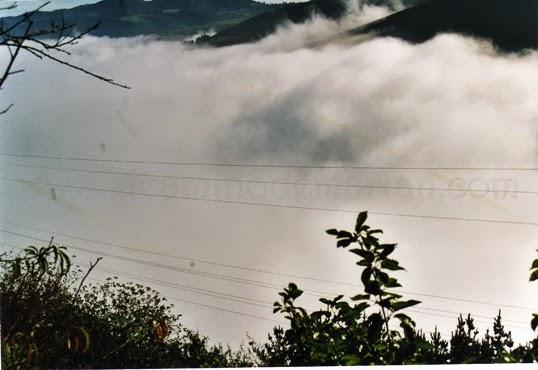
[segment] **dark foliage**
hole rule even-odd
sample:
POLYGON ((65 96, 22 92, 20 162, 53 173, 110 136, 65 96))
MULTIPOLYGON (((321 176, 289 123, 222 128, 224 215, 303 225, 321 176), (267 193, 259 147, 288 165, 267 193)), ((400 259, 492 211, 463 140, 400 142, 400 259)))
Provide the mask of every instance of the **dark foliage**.
POLYGON ((70 261, 63 248, 52 245, 41 249, 29 246, 20 257, 3 260, 0 279, 2 334, 2 366, 7 369, 49 368, 120 368, 187 367, 219 367, 246 366, 252 363, 245 354, 236 354, 226 347, 209 345, 208 339, 193 331, 183 328, 179 323, 179 316, 172 313, 172 306, 153 289, 136 284, 119 282, 113 277, 100 284, 83 285, 83 271, 71 269, 70 261))
MULTIPOLYGON (((405 270, 393 256, 398 245, 380 242, 382 231, 366 226, 367 212, 358 215, 354 231, 330 229, 326 232, 335 237, 337 248, 346 249, 357 258, 356 264, 361 270, 362 291, 351 297, 320 298, 323 308, 312 312, 297 304, 304 292, 292 282, 280 294, 280 301, 274 303, 274 312, 283 315, 290 327, 275 327, 264 344, 252 343, 236 353, 225 347, 210 345, 207 338, 182 326, 171 305, 155 290, 138 284, 124 283, 114 277, 98 283, 87 284, 85 279, 99 261, 92 263, 86 272, 72 265, 64 247, 55 246, 52 242, 45 248, 28 247, 18 256, 0 255, 0 287, 2 331, 2 365, 8 369, 45 368, 111 368, 288 366, 491 363, 538 362, 538 339, 515 347, 510 332, 505 331, 500 312, 494 320, 492 330, 480 335, 471 316, 460 316, 450 339, 445 341, 436 328, 430 334, 419 330, 405 309, 421 303, 405 299, 396 292, 400 285, 395 274, 405 270)), ((532 263, 530 281, 538 280, 538 259, 532 263)), ((533 330, 537 329, 538 321, 536 313, 530 322, 533 330)))
MULTIPOLYGON (((275 303, 275 312, 282 313, 290 323, 289 330, 277 326, 269 337, 269 342, 255 347, 255 351, 262 363, 268 366, 360 365, 411 364, 439 364, 529 362, 536 361, 538 352, 537 341, 512 349, 514 345, 510 332, 505 332, 500 311, 493 324, 493 333, 486 332, 481 338, 471 316, 459 317, 457 326, 449 341, 443 339, 437 329, 428 335, 416 329, 414 321, 405 313, 405 309, 421 303, 413 300, 405 300, 392 290, 401 286, 392 274, 403 269, 392 256, 397 245, 381 243, 377 236, 383 232, 366 226, 367 213, 363 212, 358 217, 354 232, 332 229, 326 231, 337 238, 337 248, 347 249, 360 258, 356 264, 362 269, 361 281, 364 289, 358 294, 347 299, 340 295, 332 299, 319 299, 327 308, 309 313, 295 302, 304 293, 292 282, 281 294, 282 300, 275 303), (399 323, 399 330, 393 329, 392 321, 399 323)), ((538 279, 538 260, 533 263, 532 278, 538 279)), ((538 319, 534 315, 533 330, 538 324, 538 319)))

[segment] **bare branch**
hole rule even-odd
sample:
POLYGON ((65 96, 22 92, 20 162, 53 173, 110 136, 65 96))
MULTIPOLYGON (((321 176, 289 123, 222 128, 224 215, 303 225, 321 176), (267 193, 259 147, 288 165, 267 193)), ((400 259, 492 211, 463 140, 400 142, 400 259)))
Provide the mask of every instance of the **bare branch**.
MULTIPOLYGON (((10 76, 23 72, 23 69, 13 70, 14 63, 21 51, 27 52, 39 59, 48 59, 52 61, 78 71, 109 84, 123 88, 130 89, 127 85, 121 84, 110 78, 97 74, 54 55, 53 52, 58 52, 69 56, 71 53, 63 48, 68 46, 76 45, 78 41, 99 27, 100 21, 82 32, 74 32, 76 23, 67 23, 62 12, 59 22, 53 21, 50 28, 46 29, 31 30, 34 23, 32 17, 51 2, 49 0, 37 8, 20 16, 20 19, 9 26, 0 21, 0 46, 4 46, 8 48, 9 54, 9 60, 5 69, 0 78, 0 90, 10 76), (25 25, 22 34, 19 30, 25 25)), ((13 105, 12 104, 0 112, 0 115, 7 113, 13 105)), ((17 4, 4 8, 11 9, 17 4)))
POLYGON ((1 111, 0 110, 0 115, 7 113, 13 106, 14 104, 12 103, 8 105, 8 107, 1 111))
POLYGON ((98 79, 113 85, 126 89, 130 89, 130 87, 116 82, 112 79, 96 74, 76 65, 72 64, 68 62, 55 57, 39 49, 32 48, 30 49, 44 57, 66 66, 70 68, 74 69, 98 79))
POLYGON ((5 7, 0 7, 0 10, 11 10, 16 8, 17 6, 17 5, 14 1, 13 3, 5 7))
MULTIPOLYGON (((9 75, 15 61, 19 53, 23 46, 23 44, 19 43, 10 59, 2 77, 0 77, 0 87, 1 89, 6 80, 9 75)), ((24 33, 25 38, 28 34, 31 28, 33 22, 29 21, 24 33)))
POLYGON ((18 70, 11 71, 10 70, 9 75, 13 75, 19 73, 21 73, 25 71, 24 69, 20 69, 18 70))
POLYGON ((19 21, 13 24, 13 25, 4 31, 7 33, 9 33, 25 22, 30 21, 32 16, 39 11, 49 4, 50 4, 50 1, 47 1, 47 2, 43 4, 36 9, 32 11, 24 13, 19 21))
POLYGON ((89 268, 81 281, 78 287, 74 297, 74 300, 75 302, 83 285, 85 281, 91 272, 96 266, 103 258, 102 257, 98 257, 95 262, 92 263, 90 260, 90 264, 89 268))

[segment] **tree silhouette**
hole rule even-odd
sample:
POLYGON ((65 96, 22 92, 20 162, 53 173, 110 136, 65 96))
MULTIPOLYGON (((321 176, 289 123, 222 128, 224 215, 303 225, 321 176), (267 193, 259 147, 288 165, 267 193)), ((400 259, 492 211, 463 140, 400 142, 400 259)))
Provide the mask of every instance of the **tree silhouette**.
MULTIPOLYGON (((0 255, 0 288, 2 340, 2 366, 9 369, 44 368, 110 368, 288 366, 499 363, 538 362, 538 338, 515 347, 510 332, 505 330, 500 311, 493 321, 492 330, 488 330, 481 336, 471 315, 460 315, 455 329, 446 340, 437 329, 429 333, 418 329, 406 309, 418 305, 419 301, 405 300, 396 291, 400 286, 394 274, 403 269, 395 258, 397 245, 380 242, 382 231, 366 226, 367 212, 358 215, 354 232, 332 229, 326 232, 336 237, 336 248, 348 249, 359 260, 355 263, 361 270, 362 291, 350 297, 320 298, 321 308, 311 312, 299 304, 303 292, 296 284, 290 283, 279 294, 280 300, 274 303, 274 312, 284 316, 289 325, 274 327, 265 343, 252 342, 235 353, 227 347, 210 345, 208 338, 182 326, 179 321, 180 317, 164 297, 152 288, 119 280, 115 277, 91 283, 85 282, 98 260, 85 271, 74 265, 65 248, 51 243, 41 248, 30 246, 17 255, 0 255)), ((531 266, 531 281, 538 280, 538 258, 531 266)), ((532 329, 537 329, 535 313, 531 323, 532 329)))

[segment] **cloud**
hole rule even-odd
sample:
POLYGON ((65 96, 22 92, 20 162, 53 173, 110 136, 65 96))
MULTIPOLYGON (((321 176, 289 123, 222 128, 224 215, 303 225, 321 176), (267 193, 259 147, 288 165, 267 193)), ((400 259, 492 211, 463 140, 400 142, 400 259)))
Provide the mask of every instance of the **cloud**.
MULTIPOLYGON (((74 48, 69 61, 132 86, 128 91, 107 85, 60 66, 23 56, 17 67, 27 71, 8 80, 1 99, 16 103, 9 114, 0 118, 0 144, 3 152, 72 156, 196 162, 324 164, 343 163, 401 166, 536 166, 538 106, 536 100, 538 54, 498 55, 488 43, 454 35, 443 35, 417 46, 396 39, 367 37, 358 44, 338 38, 343 30, 388 13, 385 8, 365 7, 338 23, 318 18, 303 25, 282 27, 277 33, 257 43, 218 49, 192 48, 176 42, 137 38, 127 39, 87 38, 74 48)), ((3 200, 0 212, 33 225, 61 225, 65 232, 110 241, 119 240, 132 245, 273 270, 315 276, 321 271, 332 280, 351 280, 356 272, 348 257, 335 253, 330 240, 322 239, 324 228, 349 225, 352 216, 260 208, 218 207, 209 203, 177 202, 56 189, 53 201, 48 187, 46 198, 2 183, 3 200)), ((465 223, 432 223, 394 218, 378 218, 371 221, 389 231, 389 239, 400 241, 405 247, 399 252, 409 272, 404 285, 410 290, 488 297, 492 300, 536 304, 526 287, 526 264, 535 243, 534 230, 503 228, 502 236, 488 225, 465 223), (485 270, 499 268, 499 260, 506 271, 474 284, 477 264, 485 270), (506 255, 506 238, 520 249, 506 255), (453 289, 465 285, 465 293, 453 289)), ((459 200, 399 192, 390 194, 326 188, 270 186, 243 186, 218 183, 141 179, 8 168, 9 176, 115 189, 322 207, 523 220, 534 220, 536 215, 526 198, 491 203, 469 196, 459 200)), ((373 173, 333 171, 256 171, 249 169, 212 169, 139 166, 131 165, 105 167, 112 170, 188 175, 348 183, 420 185, 425 180, 444 186, 459 175, 468 183, 478 185, 476 174, 373 173)), ((223 341, 241 338, 237 331, 256 328, 251 322, 240 324, 232 320, 217 325, 195 309, 182 307, 186 322, 223 341)), ((267 291, 236 291, 219 283, 231 293, 272 300, 267 291)), ((532 174, 516 177, 521 189, 532 188, 536 178, 532 174)), ((84 166, 66 160, 53 165, 84 166)), ((523 320, 521 312, 510 317, 523 320)), ((489 173, 477 179, 490 180, 489 173)))
MULTIPOLYGON (((256 55, 241 56, 241 73, 251 72, 247 80, 253 84, 252 94, 262 100, 264 104, 253 104, 235 119, 232 134, 238 140, 225 139, 240 150, 247 146, 249 155, 262 158, 270 153, 272 159, 281 160, 292 157, 300 160, 345 161, 364 164, 469 165, 495 166, 530 165, 535 159, 535 133, 538 108, 532 103, 537 80, 532 73, 538 62, 537 53, 519 57, 498 55, 486 44, 454 35, 443 35, 417 47, 395 39, 373 39, 352 47, 329 46, 321 49, 302 49, 283 54, 264 55, 264 65, 279 65, 279 70, 268 72, 256 55), (274 98, 268 98, 262 90, 279 91, 274 98), (261 75, 276 74, 265 79, 261 75), (399 158, 397 153, 406 154, 399 158)), ((222 75, 233 75, 235 70, 225 70, 222 75)))

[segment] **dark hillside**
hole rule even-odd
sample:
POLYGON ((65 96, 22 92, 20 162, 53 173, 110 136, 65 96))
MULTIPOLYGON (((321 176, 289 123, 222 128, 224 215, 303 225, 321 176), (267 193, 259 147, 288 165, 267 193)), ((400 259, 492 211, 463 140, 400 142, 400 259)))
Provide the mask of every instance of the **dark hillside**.
POLYGON ((257 41, 276 31, 277 27, 287 22, 296 23, 302 23, 311 18, 315 13, 328 18, 337 19, 343 16, 346 11, 346 6, 344 1, 338 0, 313 0, 305 3, 288 4, 278 9, 267 12, 246 20, 236 25, 223 30, 212 37, 207 36, 199 39, 198 43, 206 44, 214 46, 226 46, 257 41))
POLYGON ((363 33, 374 32, 381 36, 389 36, 401 38, 416 43, 427 41, 439 33, 452 32, 491 40, 498 47, 507 51, 517 51, 525 49, 538 47, 538 0, 519 0, 515 1, 501 0, 433 0, 426 3, 409 8, 362 27, 349 31, 347 35, 355 35, 363 33))
MULTIPOLYGON (((220 30, 267 11, 280 8, 280 5, 270 5, 248 0, 154 0, 150 1, 138 0, 104 0, 97 3, 80 6, 70 9, 39 12, 33 16, 34 24, 33 30, 49 28, 51 23, 60 21, 62 16, 70 23, 76 23, 78 29, 86 29, 101 20, 101 26, 91 34, 98 36, 124 37, 153 34, 166 37, 176 37, 189 36, 202 30, 206 31, 210 29, 220 30)), ((8 25, 17 21, 21 17, 7 17, 2 20, 8 25)))

